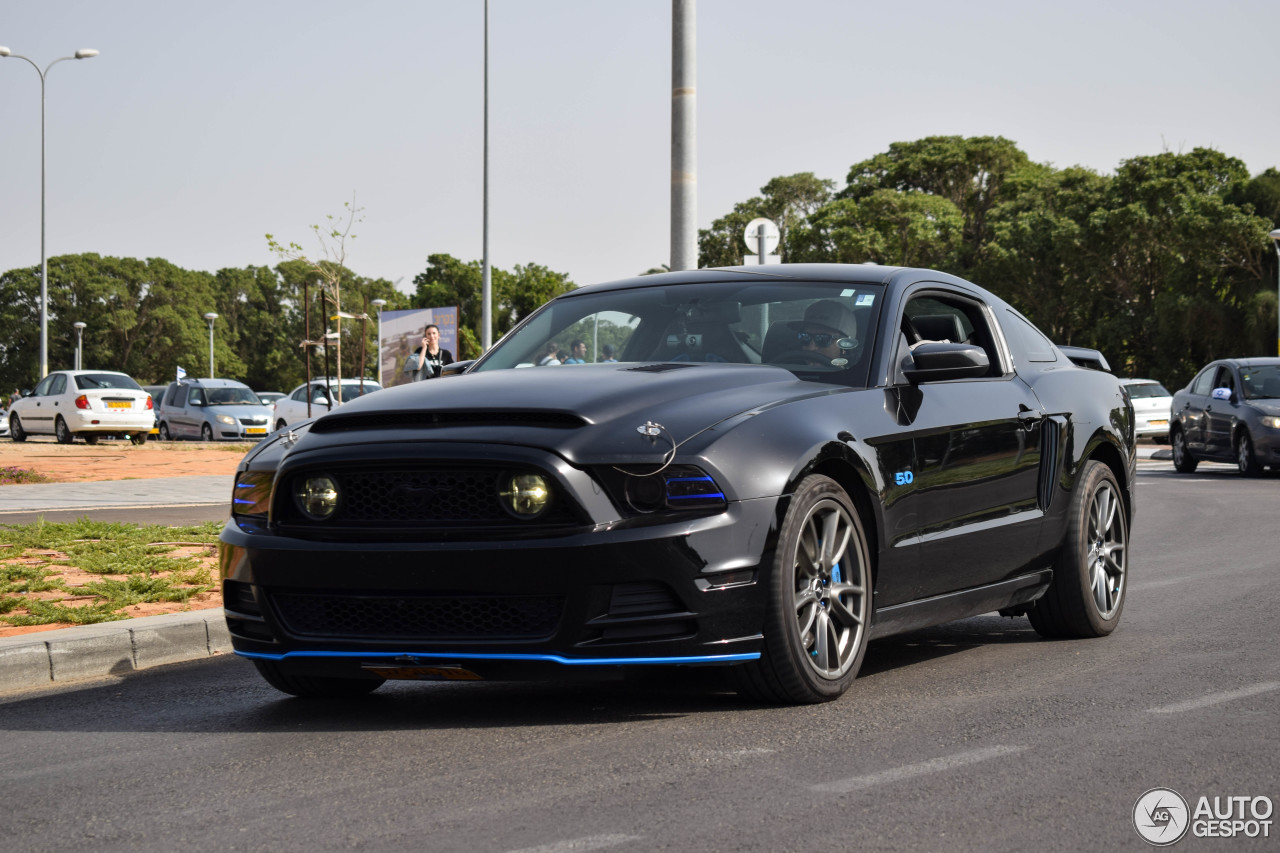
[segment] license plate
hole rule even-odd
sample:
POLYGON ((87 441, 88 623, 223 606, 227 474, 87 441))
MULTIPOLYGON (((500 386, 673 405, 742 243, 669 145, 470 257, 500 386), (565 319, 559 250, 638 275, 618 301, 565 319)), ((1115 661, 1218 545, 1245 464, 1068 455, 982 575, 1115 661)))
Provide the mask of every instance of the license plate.
POLYGON ((1162 419, 1160 420, 1153 420, 1149 421, 1150 425, 1157 426, 1168 426, 1168 419, 1162 419))
POLYGON ((127 401, 108 401, 106 404, 107 408, 112 409, 126 409, 131 408, 131 403, 127 401))
POLYGON ((251 435, 262 434, 266 433, 266 427, 249 427, 245 429, 245 433, 251 435))

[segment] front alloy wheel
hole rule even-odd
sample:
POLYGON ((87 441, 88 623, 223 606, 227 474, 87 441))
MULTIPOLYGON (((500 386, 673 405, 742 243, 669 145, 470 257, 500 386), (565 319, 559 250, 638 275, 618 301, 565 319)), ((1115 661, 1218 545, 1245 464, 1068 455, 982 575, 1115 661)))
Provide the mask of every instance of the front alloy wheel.
POLYGON ((1239 473, 1244 476, 1257 476, 1261 474, 1263 468, 1258 462, 1253 452, 1251 439, 1247 431, 1242 429, 1237 437, 1236 446, 1236 457, 1239 473))
POLYGON ((1175 470, 1181 473, 1193 473, 1196 469, 1198 462, 1190 453, 1186 445, 1185 437, 1181 429, 1176 429, 1172 436, 1172 457, 1175 470))
POLYGON ((860 517, 842 488, 830 478, 815 475, 804 480, 793 497, 782 526, 769 583, 769 606, 762 659, 738 668, 739 690, 754 698, 769 702, 814 703, 839 698, 854 681, 865 654, 870 623, 871 588, 869 551, 860 517))
POLYGON ((1108 465, 1090 459, 1082 466, 1069 508, 1067 533, 1049 588, 1028 613, 1033 628, 1045 637, 1100 637, 1111 633, 1118 624, 1127 591, 1127 545, 1128 521, 1118 482, 1108 465))

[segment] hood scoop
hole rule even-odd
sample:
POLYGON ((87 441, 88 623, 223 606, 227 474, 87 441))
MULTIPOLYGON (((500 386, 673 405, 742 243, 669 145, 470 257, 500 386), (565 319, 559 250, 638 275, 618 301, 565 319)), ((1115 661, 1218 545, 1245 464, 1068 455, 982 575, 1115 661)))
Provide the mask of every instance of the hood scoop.
POLYGON ((477 411, 442 411, 370 413, 349 415, 338 413, 328 415, 316 421, 311 431, 315 433, 331 433, 404 427, 422 428, 468 426, 520 426, 538 428, 574 429, 584 426, 589 422, 576 414, 554 411, 537 411, 481 410, 477 411))

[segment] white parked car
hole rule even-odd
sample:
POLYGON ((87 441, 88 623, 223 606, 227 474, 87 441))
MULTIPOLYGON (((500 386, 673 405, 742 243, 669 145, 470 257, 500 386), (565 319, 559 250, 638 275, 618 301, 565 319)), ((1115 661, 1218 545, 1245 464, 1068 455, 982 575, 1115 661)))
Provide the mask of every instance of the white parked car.
POLYGON ((8 410, 0 405, 0 438, 8 437, 10 432, 8 422, 8 410))
POLYGON ((144 444, 155 423, 154 405, 151 396, 132 378, 120 372, 84 370, 65 370, 50 373, 38 383, 32 393, 14 402, 10 408, 8 419, 12 440, 22 442, 28 435, 53 434, 62 444, 70 444, 78 437, 93 445, 102 437, 126 437, 136 444, 144 444))
MULTIPOLYGON (((335 378, 315 378, 311 382, 300 385, 283 398, 274 403, 273 425, 276 430, 300 420, 325 414, 338 405, 336 392, 339 381, 335 378)), ((377 381, 347 378, 341 381, 341 400, 346 403, 372 391, 380 390, 382 386, 377 381)))
POLYGON ((1157 443, 1164 443, 1168 441, 1172 401, 1172 396, 1158 381, 1147 379, 1127 379, 1121 380, 1134 406, 1136 435, 1139 438, 1148 438, 1157 443))

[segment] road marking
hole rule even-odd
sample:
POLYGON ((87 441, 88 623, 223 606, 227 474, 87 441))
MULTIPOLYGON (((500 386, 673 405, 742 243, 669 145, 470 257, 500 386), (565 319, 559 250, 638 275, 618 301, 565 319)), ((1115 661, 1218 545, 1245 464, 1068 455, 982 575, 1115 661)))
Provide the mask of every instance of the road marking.
POLYGON ((508 853, 576 853, 607 848, 634 841, 642 840, 643 836, 636 836, 621 834, 607 834, 560 841, 538 846, 511 851, 508 853))
POLYGON ((1187 577, 1173 578, 1149 581, 1131 585, 1130 589, 1137 590, 1142 590, 1154 588, 1181 583, 1194 580, 1201 580, 1201 578, 1190 576, 1187 577))
POLYGON ((1206 695, 1199 698, 1164 706, 1148 709, 1148 713, 1163 714, 1170 714, 1193 710, 1273 691, 1280 689, 1280 682, 1264 682, 1250 686, 1206 695))
POLYGON ((982 749, 959 753, 863 776, 859 776, 813 786, 811 790, 828 793, 848 793, 882 784, 891 783, 1010 755, 1023 751, 1028 748, 1021 746, 995 746, 982 749))

